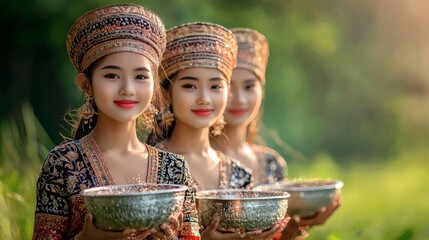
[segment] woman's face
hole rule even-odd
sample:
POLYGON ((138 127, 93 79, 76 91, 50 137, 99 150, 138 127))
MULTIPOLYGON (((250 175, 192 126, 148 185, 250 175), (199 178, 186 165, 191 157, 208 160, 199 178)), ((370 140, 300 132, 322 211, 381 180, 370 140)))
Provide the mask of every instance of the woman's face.
POLYGON ((228 126, 247 126, 257 115, 260 109, 262 101, 262 90, 261 81, 257 78, 255 74, 248 70, 244 69, 235 69, 232 76, 231 81, 231 85, 230 94, 226 110, 224 114, 225 120, 228 126))
POLYGON ((150 61, 142 55, 130 52, 120 52, 111 54, 107 56, 96 66, 92 75, 92 94, 98 110, 99 119, 105 117, 118 122, 127 122, 136 120, 138 116, 142 114, 150 104, 153 95, 154 83, 153 75, 150 61))
POLYGON ((176 124, 184 124, 196 129, 209 128, 223 113, 227 104, 228 90, 227 80, 221 72, 215 69, 205 68, 189 68, 178 72, 173 81, 170 92, 170 100, 176 120, 176 124))

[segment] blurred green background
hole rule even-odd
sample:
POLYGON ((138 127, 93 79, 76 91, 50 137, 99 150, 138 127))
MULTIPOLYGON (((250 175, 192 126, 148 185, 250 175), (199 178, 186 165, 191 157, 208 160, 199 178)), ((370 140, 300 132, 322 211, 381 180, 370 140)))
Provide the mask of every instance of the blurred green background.
POLYGON ((312 1, 288 0, 156 0, 134 1, 78 0, 21 0, 0 2, 2 34, 0 101, 0 239, 31 239, 35 201, 35 184, 41 164, 48 151, 63 140, 60 133, 67 134, 70 128, 63 118, 68 108, 77 108, 84 100, 75 83, 76 73, 68 59, 65 43, 69 28, 78 17, 91 9, 111 3, 132 2, 144 5, 159 14, 167 28, 190 21, 206 21, 218 23, 226 27, 252 27, 265 35, 271 44, 265 97, 262 134, 267 144, 280 152, 289 162, 288 177, 326 177, 342 179, 345 184, 343 191, 343 205, 326 224, 311 230, 309 239, 429 239, 429 192, 427 176, 429 167, 427 146, 429 142, 429 68, 425 66, 429 61, 429 3, 424 0, 404 1, 396 0, 352 1, 316 0, 312 1))

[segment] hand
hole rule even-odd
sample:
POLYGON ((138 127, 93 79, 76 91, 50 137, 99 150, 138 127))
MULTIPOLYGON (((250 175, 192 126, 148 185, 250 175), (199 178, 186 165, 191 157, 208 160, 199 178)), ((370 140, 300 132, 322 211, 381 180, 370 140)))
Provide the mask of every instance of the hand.
POLYGON ((323 225, 332 214, 341 206, 341 202, 340 198, 336 198, 331 204, 324 208, 323 208, 313 215, 308 217, 303 217, 297 218, 298 225, 302 227, 306 226, 311 227, 317 225, 323 225))
POLYGON ((77 239, 80 240, 85 240, 89 239, 94 240, 101 239, 99 240, 106 239, 110 240, 119 239, 127 239, 127 234, 123 232, 113 231, 108 231, 102 230, 96 227, 93 222, 93 217, 91 214, 87 214, 85 218, 85 224, 84 222, 83 230, 78 234, 77 239))
POLYGON ((303 239, 309 236, 307 232, 311 227, 324 224, 327 220, 341 204, 340 198, 337 198, 328 206, 322 209, 313 215, 308 217, 293 216, 283 231, 280 239, 284 240, 291 239, 303 239))
POLYGON ((159 230, 155 230, 152 235, 155 240, 174 240, 178 239, 177 234, 174 234, 180 229, 183 222, 183 215, 181 212, 177 217, 171 216, 169 218, 169 224, 165 223, 161 224, 159 230))
POLYGON ((223 233, 216 230, 218 226, 220 219, 219 217, 215 217, 210 225, 206 229, 202 231, 201 235, 201 239, 218 240, 230 240, 253 239, 265 239, 270 240, 279 232, 285 227, 290 218, 288 217, 278 223, 274 224, 272 228, 263 232, 259 230, 254 231, 250 232, 240 233, 223 233))

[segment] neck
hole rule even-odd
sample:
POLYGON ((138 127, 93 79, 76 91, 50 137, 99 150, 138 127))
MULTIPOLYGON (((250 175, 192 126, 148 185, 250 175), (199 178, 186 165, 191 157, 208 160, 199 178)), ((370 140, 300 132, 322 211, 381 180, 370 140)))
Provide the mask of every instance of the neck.
POLYGON ((248 142, 247 144, 246 139, 247 130, 246 126, 234 126, 226 125, 222 134, 212 139, 212 143, 215 149, 218 149, 226 153, 233 152, 244 147, 248 146, 248 142))
POLYGON ((100 150, 104 152, 108 151, 112 151, 125 152, 138 150, 142 148, 142 144, 137 137, 136 128, 136 121, 128 122, 124 123, 110 120, 100 116, 95 127, 91 134, 92 134, 100 150))
POLYGON ((192 128, 177 121, 174 128, 173 132, 170 138, 166 142, 166 146, 169 151, 184 155, 194 154, 199 155, 206 155, 209 151, 213 150, 210 144, 209 137, 209 128, 205 128, 201 129, 192 128))

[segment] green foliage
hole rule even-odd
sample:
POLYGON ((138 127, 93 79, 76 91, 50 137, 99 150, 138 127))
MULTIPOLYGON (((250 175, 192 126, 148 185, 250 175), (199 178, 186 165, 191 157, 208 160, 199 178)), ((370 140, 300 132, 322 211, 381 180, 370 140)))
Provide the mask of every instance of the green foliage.
POLYGON ((48 137, 35 117, 33 111, 27 104, 22 109, 22 118, 12 119, 0 124, 0 225, 0 239, 31 239, 33 226, 34 216, 36 186, 36 182, 42 159, 46 156, 48 147, 52 147, 53 143, 48 137))
POLYGON ((380 159, 371 163, 360 162, 337 164, 328 154, 322 154, 313 159, 298 163, 289 163, 289 178, 304 177, 314 177, 340 179, 344 181, 344 186, 342 190, 342 205, 326 224, 320 227, 316 227, 310 231, 311 239, 363 239, 367 240, 392 239, 412 239, 421 240, 429 238, 429 227, 424 218, 429 215, 429 193, 427 189, 425 179, 429 165, 427 158, 428 150, 416 149, 399 154, 393 159, 380 159))
MULTIPOLYGON (((159 14, 168 28, 191 21, 210 21, 229 27, 246 27, 253 28, 266 35, 270 43, 271 53, 268 66, 263 121, 269 129, 276 129, 281 139, 308 156, 316 155, 325 150, 341 161, 355 158, 390 157, 392 148, 397 143, 398 129, 398 117, 402 112, 396 111, 389 106, 395 97, 404 93, 399 84, 405 78, 409 82, 423 84, 421 80, 426 73, 420 65, 413 65, 401 57, 390 58, 391 49, 409 49, 408 53, 402 50, 404 54, 411 54, 418 51, 414 43, 425 42, 419 35, 404 26, 415 26, 405 14, 401 14, 404 3, 381 4, 377 1, 323 1, 271 0, 262 1, 254 0, 229 1, 225 0, 153 0, 131 2, 144 5, 159 14), (389 26, 395 26, 395 31, 390 30, 389 26)), ((69 126, 61 119, 68 108, 77 108, 83 101, 82 95, 75 84, 75 74, 66 52, 65 42, 68 30, 74 21, 85 12, 107 4, 130 2, 121 0, 79 0, 71 1, 57 0, 24 0, 24 5, 9 1, 2 2, 2 21, 8 33, 8 47, 3 55, 8 61, 1 65, 5 77, 0 92, 5 97, 0 100, 0 120, 17 114, 16 105, 29 100, 42 124, 55 143, 63 140, 58 132, 67 133, 69 126)), ((267 142, 273 143, 266 134, 267 142)))

